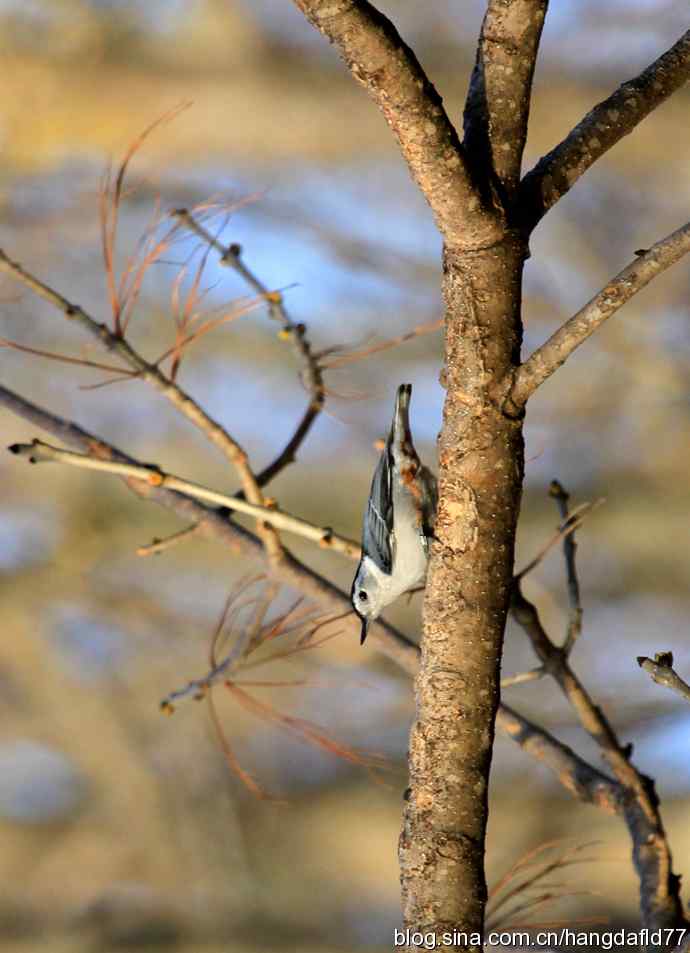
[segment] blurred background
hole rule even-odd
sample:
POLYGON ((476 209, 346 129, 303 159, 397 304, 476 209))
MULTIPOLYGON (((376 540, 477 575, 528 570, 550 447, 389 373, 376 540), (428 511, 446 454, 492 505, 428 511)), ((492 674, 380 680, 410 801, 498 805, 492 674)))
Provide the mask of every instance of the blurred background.
MULTIPOLYGON (((301 683, 250 689, 254 698, 284 714, 316 723, 334 742, 387 757, 387 769, 377 772, 346 762, 217 690, 217 714, 224 742, 272 799, 259 800, 229 768, 206 705, 181 704, 171 720, 160 716, 160 698, 206 672, 210 639, 228 593, 257 568, 212 542, 193 537, 156 557, 141 558, 135 549, 182 528, 171 514, 137 499, 116 479, 48 464, 32 469, 7 454, 0 456, 0 580, 3 616, 0 671, 0 948, 11 953, 173 948, 198 953, 264 950, 385 950, 400 919, 396 853, 412 702, 410 683, 390 663, 344 637, 260 670, 259 679, 301 683)), ((283 288, 292 318, 306 323, 313 347, 360 349, 402 335, 439 318, 439 242, 428 209, 410 181, 384 122, 328 46, 287 0, 1 0, 2 84, 0 88, 0 243, 9 254, 104 321, 109 307, 99 243, 98 194, 103 172, 153 120, 185 101, 193 105, 152 134, 133 161, 120 219, 119 252, 123 262, 151 220, 158 196, 163 210, 214 200, 232 205, 232 216, 212 220, 222 242, 241 242, 245 261, 270 288, 283 288)), ((690 709, 639 672, 634 657, 672 648, 680 674, 690 675, 688 521, 690 401, 689 269, 685 262, 655 281, 574 356, 529 404, 526 479, 517 566, 539 551, 557 522, 547 483, 558 476, 578 502, 606 497, 579 534, 578 554, 586 626, 572 661, 646 772, 655 777, 678 871, 690 877, 690 709)), ((538 227, 526 271, 525 352, 537 345, 634 255, 686 221, 690 186, 688 92, 674 96, 597 165, 538 227)), ((433 465, 441 408, 439 331, 327 372, 330 400, 299 455, 270 491, 291 512, 358 538, 361 514, 397 383, 413 381, 413 427, 422 457, 433 465)), ((530 913, 529 921, 607 918, 610 924, 636 924, 637 890, 624 823, 571 800, 545 770, 501 738, 496 744, 487 863, 492 884, 526 852, 553 841, 558 852, 592 842, 559 877, 566 895, 556 906, 530 913)), ((558 141, 594 103, 649 63, 688 27, 682 0, 553 0, 537 69, 526 168, 558 141)), ((2 349, 0 382, 147 461, 230 493, 236 476, 200 435, 139 381, 100 385, 104 374, 2 349)), ((261 306, 199 340, 183 361, 179 381, 244 444, 259 469, 285 444, 306 403, 295 359, 261 306)), ((484 5, 477 1, 380 2, 413 47, 458 119, 484 5)), ((25 346, 103 360, 78 331, 4 275, 0 284, 0 335, 25 346)), ((192 238, 179 242, 147 275, 131 326, 132 341, 151 359, 173 339, 171 292, 181 265, 199 246, 192 238)), ((508 702, 599 763, 554 686, 536 682, 507 690, 508 702)), ((553 635, 566 631, 561 555, 555 550, 525 584, 553 635)), ((210 312, 247 295, 247 289, 210 257, 202 280, 210 312)), ((299 557, 348 589, 353 565, 286 536, 299 557)), ((509 628, 505 674, 535 664, 523 634, 509 628)), ((2 444, 46 435, 1 410, 2 444)), ((386 616, 416 638, 421 600, 393 607, 386 616)), ((268 617, 288 607, 292 593, 277 593, 268 617)))

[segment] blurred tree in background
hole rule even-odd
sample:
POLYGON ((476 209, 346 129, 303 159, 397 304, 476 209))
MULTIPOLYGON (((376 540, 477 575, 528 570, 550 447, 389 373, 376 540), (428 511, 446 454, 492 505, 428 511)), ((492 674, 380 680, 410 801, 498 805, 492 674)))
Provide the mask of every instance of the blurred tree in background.
MULTIPOLYGON (((120 481, 54 464, 28 471, 9 456, 2 460, 2 574, 5 637, 0 658, 2 876, 2 941, 7 949, 66 949, 179 943, 192 949, 386 948, 400 922, 395 850, 412 705, 408 682, 387 660, 360 653, 347 618, 325 631, 343 634, 256 672, 251 704, 238 693, 215 692, 215 711, 183 705, 171 722, 157 713, 159 699, 208 671, 209 646, 230 591, 239 600, 256 565, 196 533, 153 558, 135 551, 180 530, 179 519, 136 498, 120 481), (346 758, 357 750, 388 757, 381 785, 346 758), (228 768, 227 752, 265 790, 289 802, 256 799, 228 768)), ((329 49, 291 4, 269 2, 3 3, 2 248, 101 322, 112 319, 100 248, 99 193, 107 155, 119 156, 152 120, 190 99, 194 105, 151 135, 134 159, 120 207, 119 250, 130 254, 149 223, 158 195, 163 209, 218 204, 207 229, 226 248, 238 242, 242 260, 268 291, 280 288, 290 322, 306 324, 310 347, 325 363, 326 413, 316 418, 293 466, 282 471, 269 491, 286 511, 355 538, 394 388, 403 379, 414 383, 413 424, 422 458, 430 461, 441 415, 441 335, 428 330, 440 317, 440 241, 429 210, 407 175, 386 126, 329 49), (402 336, 400 347, 377 350, 376 344, 402 336)), ((638 672, 634 656, 673 647, 677 671, 686 673, 688 400, 687 269, 680 266, 640 294, 532 398, 526 428, 526 478, 516 564, 521 567, 550 537, 556 517, 545 490, 557 472, 577 502, 607 497, 578 533, 580 582, 587 624, 572 657, 645 773, 656 778, 670 841, 683 869, 687 848, 687 711, 638 672)), ((523 354, 528 354, 634 256, 682 223, 688 156, 687 92, 679 92, 587 174, 534 233, 525 273, 523 354)), ((209 253, 202 282, 209 317, 243 311, 188 347, 176 381, 245 448, 257 472, 277 458, 310 400, 296 380, 302 365, 254 292, 240 275, 209 253)), ((688 20, 684 3, 563 3, 549 10, 536 77, 524 168, 530 168, 599 101, 674 43, 688 20)), ((614 924, 637 924, 637 896, 625 828, 570 797, 523 754, 499 739, 494 757, 488 849, 489 885, 525 851, 561 838, 600 842, 581 876, 571 876, 557 914, 564 922, 604 915, 614 924)), ((232 495, 240 486, 221 454, 208 453, 203 437, 139 379, 100 387, 106 374, 3 349, 1 384, 146 462, 232 495)), ((485 5, 381 3, 440 89, 453 122, 459 115, 485 5)), ((190 291, 205 244, 182 227, 143 283, 129 332, 136 349, 151 358, 167 350, 173 333, 171 291, 185 261, 177 303, 190 291)), ((1 335, 22 346, 109 362, 52 308, 4 277, 1 335)), ((597 764, 596 748, 580 738, 573 712, 547 681, 510 689, 509 704, 597 764)), ((556 632, 569 611, 558 558, 545 558, 523 584, 547 632, 556 632)), ((337 553, 290 536, 295 555, 346 592, 353 565, 337 553)), ((510 625, 503 671, 533 668, 532 648, 510 625)), ((386 614, 402 632, 419 631, 419 598, 386 614)), ((6 445, 38 436, 24 421, 2 412, 6 445)), ((246 608, 231 614, 219 652, 250 627, 246 608)), ((274 589, 265 628, 294 606, 291 592, 274 589)), ((303 618, 290 645, 321 619, 303 618)))

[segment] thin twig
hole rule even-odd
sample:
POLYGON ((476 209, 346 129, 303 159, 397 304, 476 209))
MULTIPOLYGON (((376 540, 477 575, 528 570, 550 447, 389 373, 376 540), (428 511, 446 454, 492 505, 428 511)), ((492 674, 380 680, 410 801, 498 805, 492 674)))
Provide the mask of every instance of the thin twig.
MULTIPOLYGON (((208 693, 206 697, 211 722, 229 768, 252 793, 259 799, 275 801, 256 781, 252 775, 243 768, 228 741, 216 709, 212 695, 208 693)), ((161 702, 161 709, 171 715, 174 710, 173 706, 167 707, 161 702)))
POLYGON ((109 365, 96 362, 83 358, 60 354, 28 346, 0 337, 0 347, 4 347, 35 356, 65 364, 69 364, 107 372, 113 374, 119 375, 121 379, 130 379, 138 375, 136 371, 128 371, 121 367, 114 365, 109 365))
POLYGON ((690 221, 683 226, 641 253, 619 273, 593 298, 576 314, 567 321, 517 369, 506 404, 507 409, 521 409, 536 390, 565 362, 572 352, 591 336, 599 327, 654 278, 680 260, 690 249, 690 221))
POLYGON ((309 402, 295 431, 283 449, 273 461, 256 476, 258 486, 265 486, 286 466, 294 461, 298 451, 323 407, 325 402, 325 390, 322 369, 307 337, 305 325, 292 320, 285 306, 283 295, 277 291, 271 291, 242 260, 242 250, 239 244, 224 245, 196 220, 189 210, 181 208, 172 213, 181 223, 219 253, 221 264, 233 269, 267 304, 270 318, 282 325, 281 338, 292 343, 295 351, 303 365, 302 380, 310 395, 309 402))
POLYGON ((676 926, 684 921, 679 894, 679 880, 673 872, 670 850, 651 780, 640 773, 630 760, 631 748, 621 745, 608 720, 571 669, 565 651, 551 641, 544 629, 535 606, 523 597, 519 582, 514 586, 511 613, 529 636, 536 653, 549 673, 553 677, 572 706, 583 728, 597 744, 614 775, 626 793, 623 799, 623 812, 633 845, 633 857, 640 881, 640 901, 644 925, 654 928, 676 926))
POLYGON ((586 516, 590 514, 605 502, 604 497, 592 502, 585 502, 577 507, 542 548, 514 577, 516 581, 521 580, 540 564, 551 549, 561 541, 567 539, 575 530, 581 526, 586 516))
POLYGON ((500 684, 501 690, 515 685, 522 684, 540 679, 547 674, 543 666, 539 666, 530 670, 508 676, 502 678, 500 684))
POLYGON ((654 659, 642 656, 636 658, 641 669, 649 674, 653 681, 677 693, 687 701, 690 701, 690 685, 681 678, 675 671, 673 667, 673 655, 670 651, 656 653, 654 659))
POLYGON ((299 740, 352 763, 372 769, 382 769, 388 767, 389 762, 386 757, 346 746, 337 742, 329 736, 317 725, 307 720, 282 713, 269 704, 261 701, 245 691, 235 682, 229 681, 224 683, 224 687, 250 712, 291 734, 299 740))
POLYGON ((156 242, 154 238, 160 220, 158 204, 151 224, 140 242, 136 253, 129 257, 119 280, 116 273, 115 258, 120 208, 125 193, 124 189, 128 168, 136 154, 150 135, 159 127, 173 120, 183 111, 191 106, 191 102, 182 102, 154 120, 131 142, 116 170, 109 164, 103 176, 100 192, 100 224, 102 253, 113 320, 113 332, 118 337, 124 336, 141 288, 143 278, 150 264, 157 259, 169 242, 169 236, 156 242))
POLYGON ((533 913, 536 909, 563 899, 586 896, 591 897, 597 895, 595 891, 588 890, 578 891, 566 889, 556 891, 550 890, 540 895, 529 897, 522 903, 518 905, 491 924, 496 928, 506 930, 523 926, 527 921, 515 920, 511 918, 528 912, 533 913))
POLYGON ((444 323, 444 318, 438 318, 428 322, 417 325, 409 331, 382 341, 376 341, 368 345, 357 346, 350 348, 339 345, 325 349, 316 355, 323 370, 340 368, 345 365, 361 361, 366 358, 441 329, 444 323))
POLYGON ((578 856, 584 851, 590 849, 597 842, 585 842, 564 848, 560 842, 549 842, 530 852, 513 866, 502 879, 497 889, 491 891, 487 912, 494 929, 499 924, 534 905, 555 900, 565 895, 577 895, 569 891, 566 884, 554 884, 545 880, 553 873, 579 864, 592 863, 595 858, 578 856), (522 900, 520 904, 497 917, 497 912, 516 898, 522 900), (530 892, 535 888, 551 891, 535 898, 530 892), (556 846, 561 847, 561 853, 549 858, 548 854, 556 846))
MULTIPOLYGON (((280 586, 263 575, 242 579, 227 598, 211 639, 209 657, 209 670, 200 678, 191 680, 183 687, 172 691, 160 702, 160 708, 172 714, 178 701, 188 698, 199 700, 207 696, 215 685, 231 678, 236 683, 235 676, 247 669, 267 664, 275 660, 274 656, 264 656, 248 665, 248 661, 256 650, 279 637, 283 640, 291 636, 299 636, 296 645, 316 629, 335 621, 332 617, 324 620, 317 617, 314 608, 300 608, 303 599, 298 599, 289 610, 267 622, 267 615, 279 591, 280 586), (230 649, 223 655, 219 655, 219 647, 229 623, 230 649), (261 587, 257 594, 256 585, 261 587)), ((256 682, 252 680, 236 684, 260 686, 267 683, 256 682)))
MULTIPOLYGON (((579 584, 577 576, 575 556, 577 546, 574 532, 563 536, 563 549, 565 561, 567 586, 570 610, 565 639, 563 645, 563 650, 567 656, 571 651, 582 630, 582 619, 583 611, 581 603, 579 584)), ((549 493, 556 501, 561 518, 565 523, 570 519, 569 508, 569 495, 557 479, 550 483, 549 493)))
POLYGON ((64 450, 35 439, 31 444, 14 444, 9 448, 12 453, 29 459, 30 463, 55 462, 143 481, 155 487, 160 487, 252 516, 278 529, 284 530, 318 543, 320 547, 334 550, 354 559, 358 559, 361 552, 359 544, 336 534, 328 527, 320 527, 275 508, 250 503, 243 499, 221 493, 199 484, 165 472, 153 466, 110 461, 85 454, 64 450))
POLYGON ((141 546, 136 549, 136 555, 142 557, 146 557, 159 554, 200 533, 200 525, 196 523, 164 538, 154 538, 150 544, 141 546))
MULTIPOLYGON (((523 887, 533 886, 535 878, 542 881, 544 877, 553 871, 553 860, 544 859, 549 852, 557 848, 561 850, 559 867, 564 864, 568 866, 572 865, 572 857, 581 851, 597 845, 599 842, 591 842, 579 843, 566 847, 566 839, 560 838, 544 842, 529 850, 515 861, 502 877, 489 889, 487 904, 487 915, 491 906, 494 910, 504 903, 506 888, 515 883, 527 871, 531 871, 528 876, 529 882, 520 881, 523 887)), ((515 892, 511 887, 510 894, 514 896, 515 892)), ((582 862, 592 858, 580 858, 582 862)))

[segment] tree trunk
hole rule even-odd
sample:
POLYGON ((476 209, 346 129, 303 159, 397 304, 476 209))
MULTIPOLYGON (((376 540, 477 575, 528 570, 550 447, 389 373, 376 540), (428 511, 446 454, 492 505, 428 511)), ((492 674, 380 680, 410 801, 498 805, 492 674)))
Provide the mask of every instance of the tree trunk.
POLYGON ((420 670, 416 680, 416 716, 410 740, 410 787, 399 848, 405 925, 409 931, 434 932, 440 945, 443 931, 459 931, 448 949, 479 949, 477 937, 482 932, 486 889, 483 871, 484 838, 487 818, 487 782, 499 694, 500 660, 513 571, 514 541, 520 501, 524 458, 521 419, 505 416, 499 382, 510 378, 519 361, 521 337, 521 284, 526 245, 521 236, 509 231, 501 241, 483 250, 444 249, 444 293, 446 317, 444 385, 447 391, 439 443, 440 493, 439 513, 424 605, 424 628, 420 670))

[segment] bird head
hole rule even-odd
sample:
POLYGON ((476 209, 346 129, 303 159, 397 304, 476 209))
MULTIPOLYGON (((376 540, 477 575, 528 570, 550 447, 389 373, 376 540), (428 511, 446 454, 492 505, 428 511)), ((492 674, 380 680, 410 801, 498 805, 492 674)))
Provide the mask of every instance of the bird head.
POLYGON ((362 622, 360 645, 365 642, 369 624, 377 618, 384 607, 381 584, 375 567, 369 565, 370 561, 366 556, 360 563, 351 589, 351 601, 355 612, 362 622))

